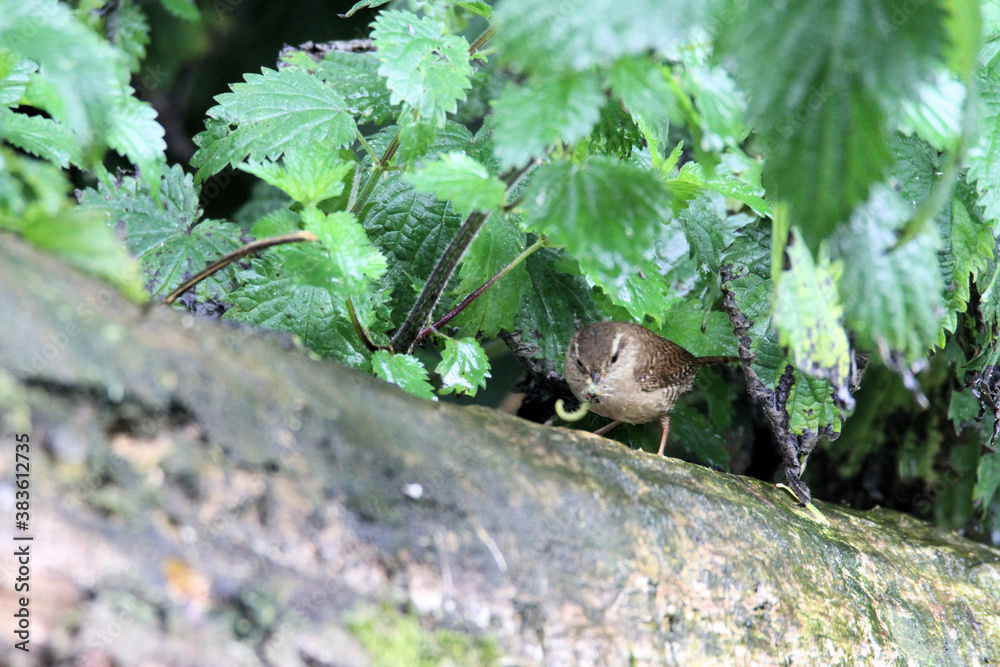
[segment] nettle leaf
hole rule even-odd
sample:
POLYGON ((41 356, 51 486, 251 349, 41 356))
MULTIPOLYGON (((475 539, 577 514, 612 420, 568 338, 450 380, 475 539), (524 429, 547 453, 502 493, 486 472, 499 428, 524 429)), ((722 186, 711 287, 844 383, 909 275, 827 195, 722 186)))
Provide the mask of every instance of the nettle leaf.
POLYGON ((52 164, 19 155, 5 148, 0 154, 5 167, 0 174, 0 227, 16 232, 33 245, 57 256, 71 264, 116 286, 131 299, 142 302, 147 298, 141 287, 139 264, 125 249, 107 222, 105 212, 72 207, 68 195, 72 187, 64 172, 52 164))
MULTIPOLYGON (((80 204, 85 208, 109 210, 112 225, 125 232, 127 247, 140 261, 145 279, 145 289, 152 295, 165 294, 211 262, 241 246, 240 228, 230 223, 211 220, 199 221, 198 192, 190 175, 185 175, 180 165, 175 165, 163 176, 159 201, 153 198, 149 187, 132 177, 126 177, 114 184, 101 183, 97 190, 89 189, 84 192, 80 204)), ((199 299, 220 298, 228 291, 235 276, 235 267, 229 266, 195 287, 199 299)))
POLYGON ((599 284, 615 291, 624 286, 628 275, 638 273, 642 261, 652 259, 657 226, 671 219, 670 196, 660 177, 648 171, 607 157, 595 157, 582 164, 555 162, 539 167, 528 187, 524 200, 534 206, 525 213, 525 226, 548 236, 552 244, 563 246, 579 261, 589 277, 599 284))
POLYGON ((469 45, 464 37, 445 34, 445 26, 430 17, 421 17, 406 11, 389 10, 381 12, 376 20, 371 34, 376 51, 375 56, 382 62, 377 72, 385 78, 394 105, 403 101, 437 126, 443 126, 446 114, 456 112, 458 100, 465 100, 472 72, 469 60, 469 45))
POLYGON ((732 291, 741 313, 754 323, 746 334, 750 339, 750 350, 755 356, 751 367, 768 390, 774 391, 783 375, 790 371, 792 375, 792 389, 785 406, 785 411, 789 418, 789 428, 794 435, 801 436, 806 433, 831 435, 840 432, 840 412, 834 401, 834 387, 825 379, 811 377, 794 368, 793 358, 783 352, 776 333, 772 327, 772 298, 774 290, 770 267, 771 256, 770 235, 761 223, 743 228, 723 259, 723 265, 731 267, 735 277, 724 284, 725 289, 732 291))
POLYGON ((795 372, 795 381, 791 387, 785 409, 789 417, 789 430, 795 435, 800 436, 807 433, 832 435, 841 433, 841 422, 838 409, 831 399, 834 389, 828 380, 795 372))
POLYGON ((735 275, 733 279, 725 283, 725 287, 733 292, 741 312, 754 323, 746 334, 750 339, 750 352, 756 356, 751 366, 768 388, 773 390, 778 379, 784 371, 784 356, 776 334, 772 328, 772 298, 774 289, 770 269, 771 260, 770 235, 762 224, 758 223, 742 229, 733 244, 727 249, 722 261, 723 266, 731 266, 735 275))
POLYGON ((712 64, 712 54, 707 42, 696 42, 689 47, 681 50, 680 55, 684 66, 677 74, 678 82, 691 97, 693 105, 691 124, 691 129, 697 142, 695 150, 708 155, 720 152, 727 147, 736 147, 750 132, 743 119, 747 103, 745 96, 725 70, 712 64))
POLYGON ((982 218, 982 209, 976 204, 975 195, 971 187, 963 180, 958 181, 951 204, 951 222, 950 229, 951 255, 954 261, 951 282, 955 287, 949 307, 964 313, 970 298, 970 278, 975 281, 987 267, 994 256, 995 243, 992 229, 982 218))
POLYGON ((378 58, 369 53, 353 53, 338 51, 328 51, 321 62, 317 63, 307 54, 300 51, 296 51, 282 57, 283 62, 314 72, 325 83, 342 96, 346 103, 346 108, 360 124, 372 123, 381 125, 393 121, 400 108, 391 102, 391 95, 385 84, 385 79, 379 75, 378 70, 381 64, 378 58))
POLYGON ((3 0, 0 4, 0 46, 39 65, 38 72, 32 76, 49 94, 36 96, 32 105, 44 110, 54 119, 67 125, 88 149, 103 140, 106 124, 124 91, 127 71, 122 54, 77 19, 68 5, 44 0, 3 0))
POLYGON ((962 133, 963 111, 966 90, 962 83, 953 79, 945 72, 938 72, 936 81, 922 83, 917 90, 915 99, 903 101, 901 125, 906 129, 914 131, 939 151, 952 150, 962 133))
POLYGON ((376 376, 385 381, 398 386, 421 399, 437 400, 428 378, 428 373, 422 362, 414 356, 406 354, 394 354, 381 350, 374 353, 371 360, 373 370, 376 376))
POLYGON ((589 287, 583 277, 564 272, 563 268, 572 269, 573 263, 566 259, 564 252, 544 247, 530 256, 525 262, 529 278, 529 283, 523 297, 523 304, 515 316, 515 326, 523 332, 523 341, 536 343, 540 347, 536 357, 554 360, 557 370, 562 370, 566 347, 571 336, 579 327, 604 318, 591 297, 589 287))
POLYGON ((1000 489, 1000 453, 993 452, 983 455, 979 460, 977 475, 978 479, 973 494, 974 499, 985 511, 997 498, 997 494, 1000 489))
POLYGON ((0 48, 0 105, 13 106, 17 104, 26 91, 30 74, 37 71, 38 65, 26 59, 22 59, 6 48, 0 48))
POLYGON ((491 377, 489 359, 477 340, 473 338, 462 338, 460 339, 446 339, 441 361, 434 371, 441 377, 442 386, 439 392, 445 394, 453 392, 474 397, 480 387, 485 388, 487 378, 491 377))
POLYGON ((206 130, 194 138, 199 148, 190 163, 199 168, 198 175, 202 179, 228 165, 235 166, 248 157, 255 162, 278 158, 282 153, 291 149, 309 150, 318 145, 340 148, 352 144, 355 138, 356 126, 344 96, 316 76, 296 68, 289 68, 278 71, 263 69, 261 75, 245 74, 245 83, 232 84, 232 92, 215 97, 218 104, 207 112, 212 119, 206 123, 206 130))
POLYGON ((149 33, 150 28, 144 12, 139 6, 127 3, 119 5, 117 11, 109 12, 108 28, 113 25, 113 42, 125 55, 128 65, 129 71, 134 73, 138 72, 146 55, 146 48, 150 41, 149 33))
POLYGON ((725 204, 712 198, 705 194, 701 194, 694 200, 677 216, 687 239, 693 256, 702 272, 713 277, 718 275, 722 253, 736 237, 732 222, 725 219, 725 204))
POLYGON ((806 241, 813 249, 849 216, 855 204, 865 200, 871 186, 880 180, 890 161, 886 118, 898 111, 899 101, 913 95, 919 83, 930 79, 945 47, 944 13, 937 3, 916 4, 901 23, 894 20, 900 6, 893 0, 845 4, 833 2, 779 5, 766 12, 756 5, 731 0, 725 9, 733 19, 722 24, 716 47, 750 98, 750 113, 760 137, 766 160, 764 174, 770 190, 791 203, 793 219, 799 221, 806 241))
POLYGON ((382 252, 388 261, 386 280, 392 287, 393 313, 406 313, 416 298, 413 282, 425 280, 463 220, 448 203, 437 200, 434 196, 417 192, 413 187, 396 176, 388 178, 374 194, 363 221, 374 246, 382 252))
POLYGON ((329 253, 331 266, 334 270, 335 291, 345 290, 349 295, 358 294, 363 288, 366 277, 377 281, 386 271, 387 265, 384 255, 370 245, 363 228, 350 212, 342 211, 326 214, 314 208, 304 210, 302 215, 306 229, 314 233, 329 253))
POLYGON ((980 128, 978 142, 967 151, 965 162, 968 168, 968 179, 975 182, 979 198, 979 205, 985 208, 985 219, 994 220, 1000 218, 1000 54, 997 54, 986 64, 979 68, 978 79, 980 114, 979 124, 980 128))
MULTIPOLYGON (((77 140, 73 151, 66 147, 66 132, 51 125, 45 131, 37 121, 22 122, 15 132, 28 150, 47 158, 74 160, 86 168, 97 166, 107 147, 113 148, 140 168, 147 183, 156 189, 164 160, 163 128, 155 121, 156 113, 149 104, 132 97, 134 91, 127 85, 128 70, 124 53, 105 42, 79 20, 65 4, 34 0, 0 3, 0 49, 7 49, 33 65, 19 102, 45 111, 51 119, 69 131, 77 140), (31 134, 41 131, 56 136, 57 148, 45 150, 31 134)), ((10 94, 21 88, 16 79, 26 70, 19 68, 10 94)))
POLYGON ((625 309, 634 320, 641 321, 647 316, 662 324, 665 320, 666 312, 677 297, 671 285, 668 277, 661 272, 661 267, 651 259, 639 263, 636 273, 625 276, 623 281, 618 281, 615 285, 599 283, 602 291, 614 305, 625 309))
POLYGON ((658 329, 658 333, 680 345, 697 356, 735 356, 738 352, 738 340, 734 337, 732 326, 727 315, 719 311, 707 311, 702 304, 681 300, 674 303, 665 317, 663 326, 658 329))
POLYGON ((482 210, 487 211, 499 208, 505 198, 506 188, 503 182, 495 176, 489 173, 485 167, 464 153, 452 152, 442 156, 437 160, 425 163, 418 171, 404 175, 403 180, 412 185, 418 192, 434 194, 439 200, 450 201, 460 215, 464 218, 474 210, 482 210))
POLYGON ((173 15, 185 20, 193 22, 200 20, 200 13, 194 0, 160 0, 164 8, 173 15))
POLYGON ((926 355, 927 351, 940 342, 945 312, 942 295, 944 287, 938 260, 936 231, 931 225, 909 242, 895 248, 897 229, 908 219, 909 210, 891 190, 880 186, 874 190, 869 200, 831 240, 831 251, 845 263, 839 286, 844 302, 845 321, 849 329, 857 335, 859 344, 869 349, 877 349, 879 340, 884 340, 891 349, 903 352, 908 362, 926 355))
POLYGON ((242 170, 254 174, 266 182, 283 190, 293 199, 308 207, 314 207, 324 200, 340 195, 344 189, 344 180, 354 167, 353 163, 341 159, 334 150, 320 146, 315 146, 310 149, 290 148, 285 154, 280 164, 270 160, 259 162, 243 163, 237 166, 242 170))
POLYGON ((784 247, 789 267, 782 272, 775 299, 774 320, 779 332, 779 343, 789 349, 798 369, 809 375, 826 378, 835 386, 842 387, 847 383, 850 366, 850 351, 847 336, 842 324, 843 312, 836 286, 837 272, 826 257, 815 263, 809 249, 802 240, 797 228, 793 228, 792 240, 784 247))
POLYGON ((503 169, 516 167, 544 154, 552 147, 561 142, 572 143, 588 135, 600 117, 600 111, 605 101, 598 76, 591 72, 578 73, 564 72, 553 75, 532 77, 522 84, 507 83, 500 95, 493 103, 495 153, 503 169))
POLYGON ((644 122, 655 124, 661 123, 669 125, 669 118, 680 118, 677 102, 668 82, 669 71, 665 66, 653 63, 647 57, 623 57, 614 62, 605 75, 605 82, 624 103, 628 110, 640 117, 644 122))
MULTIPOLYGON (((327 287, 301 283, 301 273, 286 266, 291 247, 279 247, 270 251, 262 258, 252 260, 250 269, 237 272, 236 281, 240 285, 226 296, 232 306, 222 317, 297 335, 302 343, 323 357, 331 357, 353 368, 369 370, 368 353, 355 333, 342 299, 335 299, 327 287)), ((364 323, 364 310, 356 303, 357 310, 364 323)))
MULTIPOLYGON (((525 249, 525 234, 507 215, 493 215, 482 228, 469 247, 458 271, 460 283, 457 291, 458 298, 463 298, 478 289, 516 258, 525 249)), ((521 305, 522 295, 527 285, 528 275, 523 262, 479 296, 457 316, 455 322, 461 326, 460 335, 493 338, 503 329, 513 329, 515 316, 521 305)))
POLYGON ((706 416, 691 407, 682 404, 675 407, 672 414, 671 425, 672 440, 679 442, 684 449, 706 464, 725 471, 729 470, 731 459, 730 455, 726 447, 727 443, 724 437, 715 430, 706 416))
POLYGON ((674 194, 676 203, 692 198, 705 189, 716 192, 727 198, 736 200, 746 205, 760 217, 768 217, 772 215, 771 205, 764 198, 764 189, 717 170, 714 174, 706 175, 703 167, 696 162, 688 162, 680 170, 676 178, 667 181, 667 185, 674 194), (683 196, 677 191, 684 187, 690 196, 683 196))
POLYGON ((11 144, 31 154, 49 161, 63 168, 68 167, 71 162, 79 165, 83 162, 78 138, 64 125, 52 119, 41 116, 31 116, 13 112, 5 108, 0 108, 0 137, 11 144))
POLYGON ((622 56, 643 54, 649 51, 670 49, 688 38, 691 27, 701 24, 708 11, 708 3, 686 2, 679 0, 634 0, 624 12, 621 4, 612 0, 597 0, 569 5, 563 0, 506 0, 497 10, 495 21, 499 29, 495 39, 502 59, 521 70, 539 71, 567 67, 580 71, 607 64, 622 56))
POLYGON ((166 148, 163 128, 156 120, 157 114, 150 104, 139 100, 131 96, 134 92, 131 87, 126 87, 126 95, 118 99, 114 113, 110 116, 107 131, 107 142, 109 146, 130 159, 139 169, 145 181, 155 187, 165 168, 164 152, 166 148))

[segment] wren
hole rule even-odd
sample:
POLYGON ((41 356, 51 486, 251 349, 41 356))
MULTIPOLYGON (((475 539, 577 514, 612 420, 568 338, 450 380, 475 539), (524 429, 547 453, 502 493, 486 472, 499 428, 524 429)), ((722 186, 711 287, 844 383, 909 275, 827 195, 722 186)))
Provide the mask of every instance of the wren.
POLYGON ((590 411, 615 420, 597 431, 597 435, 605 433, 622 422, 636 424, 659 420, 663 430, 658 452, 662 457, 670 427, 670 415, 679 397, 692 387, 698 369, 707 365, 738 361, 737 357, 720 356, 696 357, 681 346, 639 325, 626 322, 600 322, 584 326, 574 334, 568 345, 565 363, 565 375, 572 392, 581 402, 589 402, 590 411))

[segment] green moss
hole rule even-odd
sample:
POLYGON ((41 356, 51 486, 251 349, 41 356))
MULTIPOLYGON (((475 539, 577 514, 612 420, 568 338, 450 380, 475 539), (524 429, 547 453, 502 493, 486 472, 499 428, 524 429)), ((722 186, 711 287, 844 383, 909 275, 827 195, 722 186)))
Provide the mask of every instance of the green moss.
POLYGON ((390 605, 383 605, 377 609, 373 608, 354 613, 347 623, 349 629, 362 644, 371 658, 373 667, 407 665, 418 667, 432 667, 444 665, 483 666, 499 664, 500 652, 491 638, 474 637, 451 630, 424 628, 416 615, 402 612, 390 605))

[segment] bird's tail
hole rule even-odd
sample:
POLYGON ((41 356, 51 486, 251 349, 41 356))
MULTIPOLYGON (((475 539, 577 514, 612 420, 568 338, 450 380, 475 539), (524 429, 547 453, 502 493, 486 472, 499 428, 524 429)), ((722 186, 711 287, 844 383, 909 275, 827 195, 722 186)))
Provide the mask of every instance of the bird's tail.
POLYGON ((731 356, 709 356, 705 357, 700 357, 696 359, 700 367, 710 365, 721 364, 740 361, 739 357, 731 356))

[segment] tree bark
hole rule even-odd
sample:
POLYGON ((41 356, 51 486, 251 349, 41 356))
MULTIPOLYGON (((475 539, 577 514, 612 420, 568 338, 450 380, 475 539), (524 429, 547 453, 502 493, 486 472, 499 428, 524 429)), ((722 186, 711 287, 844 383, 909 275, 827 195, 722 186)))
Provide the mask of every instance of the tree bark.
POLYGON ((1000 661, 1000 552, 891 511, 858 512, 817 501, 828 525, 796 506, 790 494, 762 482, 626 449, 592 434, 542 426, 488 410, 428 402, 296 348, 275 336, 154 306, 145 310, 122 299, 116 291, 5 235, 0 248, 0 422, 4 456, 0 462, 0 568, 3 574, 0 657, 6 664, 325 665, 426 664, 608 665, 843 664, 995 665, 1000 661), (14 530, 14 443, 18 433, 30 436, 30 529, 14 530), (14 535, 30 535, 30 594, 15 593, 14 535), (30 596, 30 654, 14 648, 12 613, 30 596))

